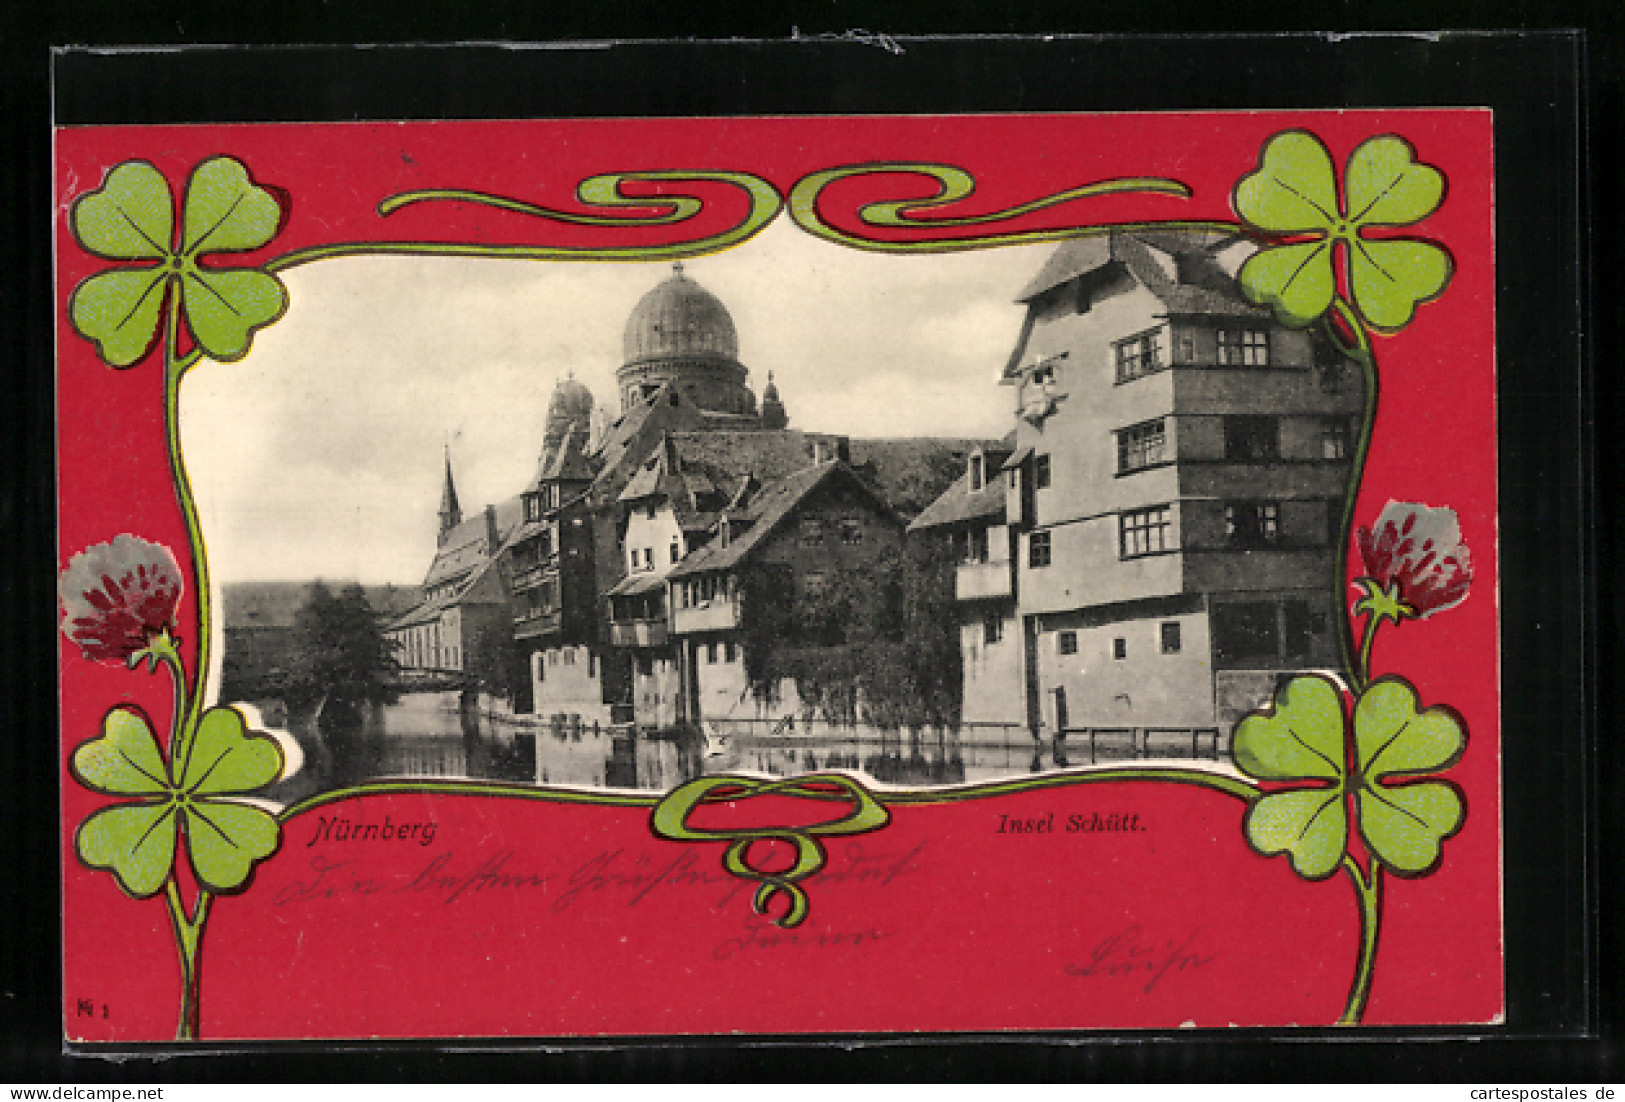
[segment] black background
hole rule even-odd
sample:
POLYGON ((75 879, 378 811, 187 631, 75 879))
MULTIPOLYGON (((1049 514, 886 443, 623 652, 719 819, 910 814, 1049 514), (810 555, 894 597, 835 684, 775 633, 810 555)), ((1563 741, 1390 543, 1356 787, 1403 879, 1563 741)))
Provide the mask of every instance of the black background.
POLYGON ((993 1079, 1224 1080, 1284 1079, 1605 1082, 1619 1079, 1619 917, 1618 631, 1625 606, 1609 579, 1620 543, 1618 408, 1621 114, 1619 16, 1589 5, 1545 6, 1546 26, 1589 26, 1582 32, 1338 38, 1286 31, 1518 26, 1528 5, 1444 4, 1090 5, 1088 27, 1074 9, 805 5, 806 11, 666 12, 664 22, 623 3, 535 16, 520 5, 486 4, 476 14, 435 5, 290 4, 250 17, 217 6, 165 4, 162 11, 23 9, 15 1, 0 13, 5 160, 0 163, 1 530, 0 713, 0 1081, 676 1079, 959 1080, 993 1079), (55 118, 60 124, 612 115, 859 113, 1490 105, 1495 111, 1499 332, 1508 1026, 1488 1029, 1270 1035, 865 1039, 840 1047, 791 1040, 646 1042, 471 1052, 418 1043, 349 1049, 284 1044, 156 1061, 143 1052, 126 1061, 61 1053, 52 448, 50 226, 51 45, 476 41, 593 39, 600 48, 517 52, 494 47, 209 49, 133 54, 57 53, 55 118), (911 34, 1087 31, 1152 33, 1141 37, 924 39, 911 34), (836 36, 857 26, 894 35, 901 50, 836 36), (619 41, 660 36, 766 39, 725 42, 619 41), (1157 37, 1170 26, 1229 38, 1157 37))

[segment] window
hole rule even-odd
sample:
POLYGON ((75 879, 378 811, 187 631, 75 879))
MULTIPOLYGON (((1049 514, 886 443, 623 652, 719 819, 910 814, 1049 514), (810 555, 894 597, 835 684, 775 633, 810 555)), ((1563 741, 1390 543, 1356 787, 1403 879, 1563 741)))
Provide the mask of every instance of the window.
POLYGON ((1351 453, 1350 445, 1351 439, 1350 423, 1345 418, 1327 418, 1322 421, 1321 430, 1321 454, 1323 459, 1334 460, 1347 459, 1351 453))
POLYGON ((727 641, 724 646, 724 660, 730 664, 736 662, 736 643, 732 641, 727 641))
POLYGON ((525 499, 526 519, 531 521, 538 520, 540 516, 540 503, 539 498, 535 495, 527 495, 525 499))
POLYGON ((1190 364, 1195 362, 1195 344, 1194 337, 1188 334, 1182 334, 1177 339, 1177 362, 1183 364, 1190 364))
POLYGON ((1319 651, 1318 643, 1328 632, 1330 618, 1323 612, 1316 611, 1306 601, 1291 599, 1282 603, 1286 652, 1289 656, 1308 657, 1319 651))
POLYGON ((1325 502, 1327 541, 1328 546, 1335 548, 1345 539, 1341 509, 1341 503, 1333 498, 1325 502))
POLYGON ((1049 454, 1034 456, 1033 476, 1035 489, 1045 489, 1051 485, 1051 460, 1049 454))
POLYGON ((997 613, 988 615, 984 618, 983 629, 984 644, 989 645, 997 644, 1001 641, 1003 632, 1003 620, 997 613))
POLYGON ((1078 640, 1076 631, 1063 631, 1058 634, 1057 648, 1060 655, 1075 655, 1078 650, 1078 640))
POLYGON ((988 529, 984 527, 966 529, 961 536, 957 535, 953 537, 958 558, 963 562, 974 564, 987 562, 989 558, 989 542, 988 529))
POLYGON ((1115 660, 1121 660, 1126 659, 1127 653, 1126 638, 1118 637, 1113 639, 1113 656, 1115 660))
POLYGON ((1225 505, 1226 535, 1231 545, 1239 547, 1259 547, 1277 544, 1280 539, 1279 516, 1279 505, 1274 502, 1234 502, 1225 505))
POLYGON ((981 453, 970 456, 969 464, 970 490, 979 491, 983 488, 985 480, 985 457, 981 453))
POLYGON ((1117 436, 1118 468, 1120 474, 1144 469, 1162 463, 1166 460, 1167 444, 1165 422, 1162 418, 1118 431, 1117 436))
POLYGON ((860 545, 863 541, 863 525, 860 519, 854 518, 845 518, 840 521, 840 533, 842 543, 846 545, 860 545))
POLYGON ((716 664, 718 657, 718 648, 717 643, 712 642, 707 645, 707 657, 706 655, 707 664, 716 664))
POLYGON ((653 656, 646 654, 640 654, 637 659, 637 669, 639 674, 643 676, 648 677, 653 675, 653 656))
POLYGON ((825 574, 819 572, 810 572, 802 576, 803 594, 809 598, 818 598, 824 595, 827 587, 825 574))
POLYGON ((1269 603, 1249 602, 1217 605, 1212 615, 1214 646, 1219 657, 1231 661, 1254 659, 1277 659, 1279 655, 1278 625, 1275 606, 1269 603))
POLYGON ((574 649, 564 651, 562 655, 563 659, 563 664, 567 666, 574 666, 576 655, 574 649))
POLYGON ((1166 654, 1178 654, 1181 650, 1181 626, 1178 621, 1162 623, 1160 629, 1161 653, 1166 654))
POLYGON ((1221 329, 1217 331, 1217 341, 1218 363, 1223 366, 1267 366, 1269 362, 1269 344, 1267 331, 1261 329, 1239 328, 1235 329, 1221 329))
POLYGON ((1120 515, 1120 556, 1126 558, 1164 552, 1172 549, 1170 509, 1167 505, 1125 512, 1120 515))
POLYGON ((823 526, 820 517, 803 517, 800 522, 800 541, 805 546, 820 546, 823 542, 823 526))
POLYGON ((1228 416, 1224 418, 1225 459, 1236 461, 1261 461, 1278 459, 1280 454, 1280 418, 1269 416, 1228 416))
POLYGON ((1117 343, 1114 347, 1115 351, 1117 382, 1122 383, 1135 379, 1157 370, 1162 366, 1159 343, 1159 334, 1154 330, 1117 343))
POLYGON ((674 564, 678 562, 681 556, 681 545, 679 540, 674 540, 670 543, 669 550, 669 561, 674 564))
POLYGON ((1036 569, 1048 567, 1051 563, 1051 533, 1047 531, 1032 532, 1029 538, 1029 554, 1028 558, 1029 568, 1036 569))

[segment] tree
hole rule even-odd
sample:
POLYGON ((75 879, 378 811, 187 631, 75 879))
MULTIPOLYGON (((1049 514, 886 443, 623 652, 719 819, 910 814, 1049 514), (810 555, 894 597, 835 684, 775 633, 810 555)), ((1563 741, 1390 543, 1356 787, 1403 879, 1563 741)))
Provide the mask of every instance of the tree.
POLYGON ((831 578, 820 592, 798 594, 788 567, 762 564, 746 569, 741 580, 745 672, 757 698, 771 700, 781 680, 793 680, 800 698, 831 722, 852 724, 864 720, 885 726, 957 723, 960 712, 960 664, 957 611, 953 602, 952 563, 929 541, 909 541, 902 558, 886 560, 831 578))
POLYGON ((293 633, 294 645, 284 688, 290 704, 333 704, 352 709, 362 705, 394 703, 397 695, 390 679, 399 668, 391 644, 384 636, 379 618, 359 585, 349 584, 336 596, 319 580, 308 588, 306 599, 296 615, 293 633))

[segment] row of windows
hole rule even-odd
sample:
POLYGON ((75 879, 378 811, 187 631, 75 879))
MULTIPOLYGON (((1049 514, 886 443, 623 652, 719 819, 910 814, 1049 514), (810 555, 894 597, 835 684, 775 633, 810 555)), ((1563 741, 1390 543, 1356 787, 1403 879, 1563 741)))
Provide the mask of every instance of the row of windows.
MULTIPOLYGON (((1253 415, 1237 415, 1223 417, 1224 459, 1237 462, 1278 460, 1281 456, 1281 418, 1277 416, 1253 415)), ((1127 473, 1158 465, 1170 460, 1166 419, 1158 418, 1116 432, 1118 473, 1127 473)), ((1343 460, 1351 454, 1352 424, 1345 416, 1320 417, 1318 427, 1320 459, 1343 460)))
MULTIPOLYGON (((561 666, 572 667, 576 666, 577 652, 573 649, 568 648, 561 650, 553 650, 535 653, 533 663, 535 679, 539 682, 546 680, 546 668, 550 666, 557 667, 561 666)), ((596 658, 591 651, 587 651, 587 677, 596 678, 598 674, 596 658)))
MULTIPOLYGON (((1317 640, 1329 634, 1329 616, 1301 599, 1288 599, 1281 602, 1243 602, 1220 604, 1213 609, 1211 620, 1214 650, 1219 657, 1228 660, 1273 660, 1305 657, 1315 652, 1317 640)), ((1182 626, 1177 620, 1160 623, 1157 638, 1159 652, 1164 655, 1179 654, 1182 649, 1182 626)), ((1076 655, 1079 649, 1078 631, 1067 630, 1056 633, 1056 650, 1062 656, 1076 655)), ((1114 660, 1126 660, 1130 653, 1128 636, 1117 636, 1111 641, 1114 660)))
POLYGON ((1278 604, 1270 602, 1245 602, 1221 604, 1212 609, 1213 648, 1220 658, 1231 661, 1268 660, 1305 657, 1314 653, 1317 639, 1329 632, 1329 616, 1303 600, 1289 599, 1278 604))
MULTIPOLYGON (((1261 415, 1234 415, 1223 417, 1224 459, 1238 462, 1278 460, 1281 456, 1281 417, 1261 415)), ((1130 473, 1173 461, 1166 418, 1157 418, 1115 432, 1118 473, 1130 473)), ((1343 460, 1349 458, 1353 433, 1350 418, 1328 415, 1319 419, 1319 457, 1328 460, 1343 460)), ((1032 476, 1034 489, 1046 489, 1052 485, 1052 462, 1048 453, 1033 456, 1032 476)), ((971 457, 971 490, 981 489, 985 475, 982 455, 971 457)))
MULTIPOLYGON (((1113 347, 1117 382, 1125 383, 1170 366, 1162 346, 1162 333, 1156 329, 1116 342, 1113 347)), ((1270 365, 1269 337, 1265 329, 1251 327, 1230 327, 1216 330, 1217 363, 1222 366, 1264 367, 1270 365)), ((1195 338, 1188 334, 1178 336, 1177 363, 1190 364, 1195 362, 1195 338)))
POLYGON ((732 575, 724 577, 713 575, 707 575, 684 581, 676 585, 680 608, 687 608, 699 606, 719 598, 731 599, 734 591, 734 580, 732 575))
POLYGON ((557 610, 560 606, 560 591, 558 578, 546 578, 538 587, 526 591, 520 596, 521 614, 525 616, 532 616, 557 610))
POLYGON ((561 488, 555 484, 548 484, 536 491, 525 495, 525 518, 529 521, 539 520, 544 510, 557 509, 561 501, 561 488))
MULTIPOLYGON (((651 571, 654 567, 654 548, 650 547, 642 548, 629 548, 629 572, 651 571)), ((673 538, 668 548, 668 563, 673 564, 678 563, 682 557, 682 546, 679 540, 673 538)))
MULTIPOLYGON (((1051 485, 1051 457, 1046 454, 1040 454, 1033 457, 1032 474, 1035 489, 1045 489, 1051 485)), ((980 491, 986 484, 989 474, 986 470, 985 456, 976 454, 971 457, 969 470, 971 491, 980 491)))
POLYGON ((737 644, 732 641, 727 641, 720 644, 714 641, 705 645, 706 664, 716 664, 719 660, 719 652, 724 663, 734 663, 737 659, 737 644))
POLYGON ((398 637, 396 641, 399 648, 404 650, 404 665, 414 668, 442 668, 442 656, 446 658, 446 665, 450 668, 459 668, 457 664, 458 648, 449 644, 442 649, 438 622, 410 630, 403 639, 398 637))
MULTIPOLYGON (((1239 549, 1279 546, 1282 541, 1280 502, 1267 500, 1229 501, 1224 507, 1226 541, 1229 546, 1239 549)), ((1175 550, 1171 506, 1163 505, 1119 513, 1119 553, 1121 558, 1133 558, 1175 550)), ((1052 533, 1046 529, 1030 533, 1028 547, 1028 566, 1032 569, 1048 568, 1053 562, 1052 533)), ((1342 538, 1341 519, 1335 509, 1328 509, 1327 542, 1334 545, 1342 538)))
MULTIPOLYGON (((1180 653, 1182 648, 1182 637, 1181 624, 1176 621, 1167 621, 1160 625, 1158 636, 1160 645, 1160 653, 1167 655, 1180 653)), ((1057 650, 1060 655, 1075 655, 1078 651, 1078 632, 1069 630, 1057 632, 1057 650)), ((1127 637, 1115 637, 1113 641, 1113 659, 1122 660, 1127 659, 1129 651, 1127 637)))
MULTIPOLYGON (((800 520, 800 540, 803 546, 821 546, 825 541, 827 523, 824 517, 808 516, 800 520)), ((857 518, 848 517, 835 520, 833 525, 841 543, 847 545, 860 545, 863 541, 863 522, 857 518)))
POLYGON ((657 590, 651 592, 629 596, 619 596, 611 599, 611 620, 619 622, 660 620, 666 616, 664 590, 657 590))

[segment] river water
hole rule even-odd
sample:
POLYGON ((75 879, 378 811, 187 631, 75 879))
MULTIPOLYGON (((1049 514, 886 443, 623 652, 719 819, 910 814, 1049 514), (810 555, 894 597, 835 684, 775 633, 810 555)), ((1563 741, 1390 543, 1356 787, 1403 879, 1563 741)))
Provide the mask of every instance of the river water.
POLYGON ((1036 742, 1023 726, 1007 725, 976 728, 860 729, 819 724, 712 724, 703 735, 677 738, 628 725, 555 724, 533 716, 513 716, 483 697, 479 707, 464 711, 457 693, 407 693, 396 704, 364 710, 349 723, 319 722, 315 715, 289 716, 286 727, 304 751, 304 765, 269 794, 284 802, 366 780, 389 778, 481 779, 514 783, 667 791, 703 773, 743 772, 787 776, 830 770, 858 772, 877 782, 914 786, 953 784, 1016 777, 1058 768, 1119 761, 1131 756, 1101 747, 1036 742))

